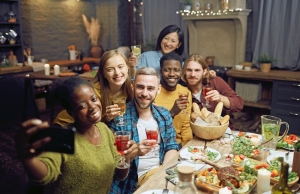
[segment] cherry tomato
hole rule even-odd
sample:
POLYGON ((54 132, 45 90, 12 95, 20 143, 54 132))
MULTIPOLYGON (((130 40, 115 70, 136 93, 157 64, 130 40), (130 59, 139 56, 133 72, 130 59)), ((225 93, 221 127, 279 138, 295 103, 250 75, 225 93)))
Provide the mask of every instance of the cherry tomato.
POLYGON ((85 72, 86 71, 89 71, 90 70, 90 66, 88 64, 84 64, 83 68, 85 72))
POLYGON ((279 173, 278 170, 274 169, 272 170, 272 174, 274 174, 274 176, 278 176, 279 173))
POLYGON ((275 177, 275 174, 273 173, 272 172, 270 176, 273 178, 275 177))
POLYGON ((242 154, 239 155, 239 156, 241 160, 244 160, 245 158, 246 157, 242 154))

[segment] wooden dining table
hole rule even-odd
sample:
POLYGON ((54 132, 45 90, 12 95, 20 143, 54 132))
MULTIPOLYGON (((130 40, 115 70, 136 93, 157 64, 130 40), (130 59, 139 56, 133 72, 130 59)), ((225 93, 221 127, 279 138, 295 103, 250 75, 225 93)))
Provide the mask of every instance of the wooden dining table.
MULTIPOLYGON (((165 182, 166 184, 165 177, 167 176, 166 171, 167 168, 178 163, 178 158, 180 158, 180 151, 181 151, 189 146, 204 146, 205 142, 206 141, 195 136, 193 139, 192 139, 180 150, 177 153, 174 157, 164 164, 162 166, 161 170, 155 173, 151 178, 135 191, 135 194, 140 194, 146 191, 158 189, 164 189, 165 187, 165 182)), ((223 166, 227 166, 231 164, 226 163, 223 156, 225 154, 233 154, 231 148, 231 146, 225 145, 221 145, 217 142, 212 143, 211 139, 210 141, 207 141, 207 147, 219 151, 222 156, 220 160, 216 162, 218 165, 223 166)), ((267 162, 267 158, 269 155, 269 151, 261 151, 261 154, 256 158, 254 159, 263 162, 267 162)), ((168 184, 168 189, 172 191, 174 191, 175 185, 170 182, 168 184)), ((198 193, 210 193, 206 190, 202 190, 198 189, 198 193)), ((255 193, 255 189, 250 193, 255 193)), ((209 192, 212 193, 214 192, 209 192)))

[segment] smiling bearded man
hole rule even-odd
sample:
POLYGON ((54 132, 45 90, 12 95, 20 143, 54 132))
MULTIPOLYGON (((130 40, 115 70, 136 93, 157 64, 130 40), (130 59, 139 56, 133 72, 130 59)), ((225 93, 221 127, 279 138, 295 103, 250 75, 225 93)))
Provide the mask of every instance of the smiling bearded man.
POLYGON ((182 71, 182 61, 181 57, 177 54, 173 52, 166 54, 160 59, 161 75, 162 77, 160 82, 162 87, 160 92, 157 96, 155 100, 155 104, 166 107, 170 112, 173 118, 173 124, 175 128, 176 132, 176 138, 177 142, 183 146, 191 139, 193 138, 192 131, 190 127, 190 118, 189 116, 191 112, 192 98, 191 94, 189 89, 179 84, 178 83, 181 77, 182 71), (179 93, 188 93, 188 97, 179 97, 179 93), (186 112, 185 115, 181 113, 186 112))

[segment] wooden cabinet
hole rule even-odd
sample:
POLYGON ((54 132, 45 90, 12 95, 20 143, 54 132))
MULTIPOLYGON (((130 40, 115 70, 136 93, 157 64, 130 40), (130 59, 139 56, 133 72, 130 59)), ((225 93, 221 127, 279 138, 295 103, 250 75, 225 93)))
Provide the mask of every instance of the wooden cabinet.
POLYGON ((280 118, 284 121, 288 122, 290 127, 290 133, 300 135, 300 82, 280 81, 274 81, 273 83, 273 87, 272 104, 271 115, 273 115, 280 118))
POLYGON ((262 99, 256 102, 245 102, 245 106, 255 108, 257 109, 256 113, 260 115, 263 111, 263 114, 270 114, 279 118, 283 121, 289 122, 290 127, 290 132, 295 134, 300 135, 300 73, 299 71, 277 70, 272 70, 268 73, 263 73, 259 71, 255 72, 239 71, 234 70, 230 70, 226 73, 228 77, 228 84, 235 90, 235 82, 238 81, 251 82, 253 81, 261 83, 262 87, 262 99))
POLYGON ((14 30, 17 34, 16 40, 15 44, 10 44, 8 40, 6 40, 5 44, 0 44, 0 57, 4 55, 6 55, 7 60, 11 50, 12 52, 13 50, 14 55, 16 55, 18 62, 24 63, 24 60, 23 47, 22 30, 20 6, 20 4, 19 0, 0 0, 0 31, 7 39, 11 37, 12 36, 5 34, 11 31, 9 30, 14 30), (10 11, 14 12, 16 15, 16 22, 8 22, 9 17, 8 14, 10 11))

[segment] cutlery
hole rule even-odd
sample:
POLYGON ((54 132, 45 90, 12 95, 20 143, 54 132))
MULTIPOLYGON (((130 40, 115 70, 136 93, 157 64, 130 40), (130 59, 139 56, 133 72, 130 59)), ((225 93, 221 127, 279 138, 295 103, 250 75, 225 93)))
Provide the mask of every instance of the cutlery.
POLYGON ((204 154, 206 154, 207 144, 206 146, 207 142, 208 141, 205 141, 204 148, 204 154))
POLYGON ((161 194, 168 194, 169 192, 168 188, 167 190, 168 183, 168 179, 166 179, 165 189, 163 189, 163 193, 161 194))

